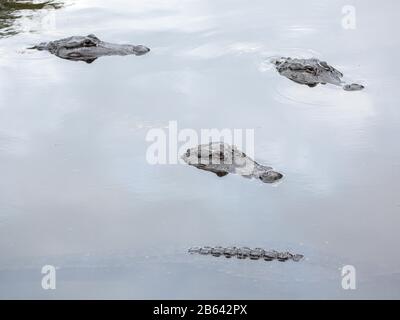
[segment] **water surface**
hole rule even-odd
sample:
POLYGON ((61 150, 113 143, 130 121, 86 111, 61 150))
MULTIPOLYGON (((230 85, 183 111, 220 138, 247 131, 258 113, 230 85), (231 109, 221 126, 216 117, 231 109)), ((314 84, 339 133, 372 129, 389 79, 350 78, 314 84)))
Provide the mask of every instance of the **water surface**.
POLYGON ((400 298, 400 257, 398 253, 400 214, 400 152, 397 139, 400 133, 399 89, 400 74, 396 62, 400 45, 392 31, 400 28, 397 15, 400 5, 397 1, 353 1, 357 15, 356 30, 342 28, 342 8, 347 1, 251 1, 237 0, 135 1, 78 0, 62 2, 58 9, 18 11, 24 17, 8 21, 0 42, 0 298, 400 298), (144 138, 150 128, 166 128, 170 120, 177 121, 179 128, 255 129, 255 157, 258 162, 273 166, 286 175, 284 181, 275 187, 231 175, 222 178, 184 165, 148 165, 145 155, 149 144, 144 138), (38 42, 91 33, 106 41, 147 45, 152 51, 145 56, 105 57, 88 64, 63 60, 47 53, 26 49, 38 42), (278 75, 266 61, 272 56, 318 57, 335 66, 353 81, 367 86, 362 92, 347 92, 332 86, 305 87, 278 75), (185 250, 192 245, 233 245, 271 248, 305 254, 306 259, 298 263, 239 261, 187 255, 185 250), (41 267, 46 264, 57 265, 57 290, 45 292, 41 287, 41 267), (342 290, 340 267, 353 264, 357 271, 357 290, 342 290))

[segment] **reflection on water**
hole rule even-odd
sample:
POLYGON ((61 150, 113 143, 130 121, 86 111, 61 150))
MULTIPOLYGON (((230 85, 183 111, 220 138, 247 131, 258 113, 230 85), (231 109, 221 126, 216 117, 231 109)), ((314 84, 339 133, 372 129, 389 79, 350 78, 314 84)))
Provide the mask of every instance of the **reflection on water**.
POLYGON ((55 0, 45 1, 7 0, 0 0, 0 37, 5 37, 17 34, 23 30, 26 30, 29 24, 29 20, 35 19, 35 15, 39 11, 55 9, 58 9, 62 7, 62 2, 55 0), (21 24, 19 20, 25 20, 21 24))
MULTIPOLYGON (((114 0, 65 0, 63 8, 56 10, 56 29, 45 28, 0 38, 0 297, 117 298, 329 298, 400 297, 400 257, 398 253, 400 217, 400 153, 396 139, 400 135, 399 70, 392 62, 398 60, 399 43, 388 30, 399 30, 398 0, 357 2, 357 29, 349 30, 341 28, 342 8, 348 1, 292 0, 273 1, 219 0, 114 0), (164 129, 170 120, 177 121, 179 128, 203 129, 226 128, 255 129, 255 160, 280 169, 285 175, 285 181, 274 187, 232 175, 222 178, 182 165, 149 166, 145 156, 149 145, 145 138, 150 127, 164 129), (93 64, 71 63, 44 52, 24 49, 37 43, 91 33, 113 43, 142 43, 153 50, 142 57, 104 57, 93 64), (333 86, 305 87, 283 77, 263 62, 272 56, 313 57, 328 61, 353 80, 367 85, 362 92, 347 92, 333 86), (260 247, 303 254, 306 259, 298 263, 262 263, 186 255, 186 249, 195 245, 260 247), (45 264, 57 265, 59 279, 55 293, 40 290, 40 267, 45 264), (357 291, 342 291, 340 267, 353 264, 357 270, 357 291)), ((11 28, 24 30, 18 21, 11 28)), ((30 9, 14 13, 23 16, 30 9)))

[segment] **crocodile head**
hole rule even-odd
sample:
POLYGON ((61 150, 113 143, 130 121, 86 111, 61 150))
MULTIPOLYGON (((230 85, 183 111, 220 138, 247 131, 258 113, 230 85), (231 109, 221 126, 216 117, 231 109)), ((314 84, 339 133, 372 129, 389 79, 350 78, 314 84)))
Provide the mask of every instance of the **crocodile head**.
POLYGON ((225 143, 219 142, 215 142, 213 143, 205 144, 189 149, 181 157, 186 163, 199 169, 212 172, 221 177, 222 177, 230 173, 240 175, 247 178, 257 178, 266 183, 272 183, 279 180, 284 176, 280 173, 275 171, 269 166, 260 165, 244 153, 235 147, 225 143))
POLYGON ((93 34, 86 36, 74 36, 63 39, 40 44, 31 48, 31 49, 46 50, 55 55, 61 58, 76 61, 83 61, 90 63, 102 56, 121 55, 142 55, 147 53, 151 50, 145 46, 139 45, 115 44, 102 41, 93 34))
POLYGON ((272 59, 271 64, 275 65, 276 69, 280 74, 297 83, 307 85, 310 87, 314 87, 320 84, 324 84, 328 83, 340 86, 342 83, 343 74, 342 73, 325 62, 315 58, 303 59, 281 57, 272 59))

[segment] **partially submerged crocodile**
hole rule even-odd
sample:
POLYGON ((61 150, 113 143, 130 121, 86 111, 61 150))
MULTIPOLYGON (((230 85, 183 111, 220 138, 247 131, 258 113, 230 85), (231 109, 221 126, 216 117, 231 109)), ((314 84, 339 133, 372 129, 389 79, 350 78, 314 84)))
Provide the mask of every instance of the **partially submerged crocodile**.
POLYGON ((215 257, 225 256, 226 258, 230 258, 235 257, 239 259, 244 259, 249 258, 252 260, 256 260, 263 259, 267 261, 277 260, 283 262, 283 261, 292 260, 297 262, 303 259, 304 256, 300 254, 293 254, 289 252, 280 252, 273 250, 267 250, 260 248, 256 248, 252 249, 247 247, 222 247, 218 246, 214 247, 205 246, 203 247, 191 247, 188 251, 188 253, 193 254, 207 255, 211 255, 215 257))
POLYGON ((343 74, 342 73, 325 62, 315 58, 305 59, 296 59, 282 57, 278 59, 273 59, 272 62, 275 65, 276 69, 280 74, 297 83, 307 85, 310 87, 314 87, 320 84, 324 85, 328 83, 342 87, 345 91, 356 91, 364 89, 363 85, 353 83, 351 84, 347 84, 342 81, 343 74))
POLYGON ((280 180, 283 176, 281 173, 274 171, 272 167, 260 165, 235 147, 225 143, 219 142, 214 143, 204 144, 191 149, 188 149, 182 158, 186 163, 199 169, 215 173, 217 176, 222 177, 230 173, 240 175, 249 178, 256 178, 266 183, 272 183, 280 180))
POLYGON ((102 41, 92 34, 87 36, 74 36, 54 41, 41 43, 29 49, 46 50, 61 58, 76 61, 83 61, 90 63, 100 57, 105 56, 118 55, 122 56, 129 55, 142 55, 148 53, 150 49, 142 45, 115 44, 102 41))

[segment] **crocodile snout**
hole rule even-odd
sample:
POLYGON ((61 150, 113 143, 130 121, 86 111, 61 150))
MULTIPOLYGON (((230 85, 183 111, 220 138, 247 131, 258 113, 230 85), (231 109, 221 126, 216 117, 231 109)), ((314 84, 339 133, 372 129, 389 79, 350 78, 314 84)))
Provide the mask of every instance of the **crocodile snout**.
POLYGON ((274 171, 271 170, 264 173, 260 176, 260 180, 266 183, 272 183, 277 181, 283 178, 283 174, 282 174, 278 172, 274 171))
POLYGON ((134 46, 133 50, 136 55, 143 55, 149 52, 151 50, 147 47, 142 45, 136 45, 138 46, 134 46))

